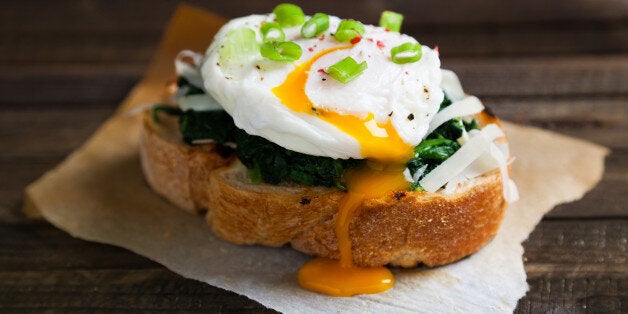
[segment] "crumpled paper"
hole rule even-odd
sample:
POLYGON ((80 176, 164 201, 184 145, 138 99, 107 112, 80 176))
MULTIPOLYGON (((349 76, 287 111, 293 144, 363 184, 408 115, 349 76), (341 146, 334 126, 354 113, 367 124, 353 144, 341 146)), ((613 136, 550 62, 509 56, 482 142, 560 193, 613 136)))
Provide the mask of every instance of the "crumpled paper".
POLYGON ((558 204, 579 199, 601 179, 607 148, 538 129, 504 123, 513 155, 517 158, 512 168, 512 175, 520 188, 521 199, 509 207, 502 225, 495 239, 477 253, 456 263, 436 268, 394 269, 396 285, 384 293, 343 298, 329 297, 301 289, 297 284, 296 275, 299 267, 310 258, 288 248, 270 248, 258 246, 235 246, 214 237, 202 217, 195 216, 178 209, 151 191, 144 181, 138 156, 139 116, 131 114, 133 108, 159 100, 166 81, 174 77, 172 62, 177 52, 183 49, 205 50, 214 32, 225 22, 221 17, 187 6, 181 6, 172 19, 146 76, 134 89, 114 116, 104 123, 88 141, 57 167, 26 188, 25 213, 39 215, 77 238, 120 246, 156 261, 180 275, 244 295, 270 308, 284 312, 342 312, 349 311, 372 312, 511 312, 528 288, 522 259, 523 249, 521 245, 545 213, 558 204))

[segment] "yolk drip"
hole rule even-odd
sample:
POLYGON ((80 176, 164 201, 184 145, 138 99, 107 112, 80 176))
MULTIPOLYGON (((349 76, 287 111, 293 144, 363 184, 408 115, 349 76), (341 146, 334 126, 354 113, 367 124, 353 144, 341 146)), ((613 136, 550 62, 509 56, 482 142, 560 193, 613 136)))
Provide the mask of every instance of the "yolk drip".
POLYGON ((345 175, 346 182, 349 192, 340 202, 335 229, 340 255, 340 261, 323 258, 316 258, 305 264, 300 270, 298 276, 299 284, 304 288, 334 296, 350 296, 358 294, 375 293, 382 292, 392 287, 394 283, 394 278, 390 270, 384 267, 358 267, 353 265, 352 246, 349 231, 351 222, 355 216, 356 211, 365 199, 385 196, 395 191, 403 191, 408 189, 408 183, 402 173, 406 165, 387 165, 376 163, 368 163, 359 169, 349 170, 345 175))
POLYGON ((348 192, 340 202, 335 229, 340 255, 339 261, 322 258, 317 258, 305 264, 300 270, 298 276, 300 285, 308 289, 335 296, 349 296, 357 294, 382 292, 392 287, 394 280, 392 273, 385 267, 364 268, 353 265, 352 246, 349 231, 351 222, 365 199, 385 196, 395 191, 405 191, 410 187, 403 174, 405 162, 412 156, 413 148, 402 140, 389 120, 385 123, 376 123, 377 127, 385 130, 386 136, 373 135, 368 127, 373 122, 374 116, 371 112, 366 118, 340 114, 329 110, 316 109, 304 91, 311 65, 323 55, 336 50, 350 48, 346 45, 321 51, 309 60, 298 66, 289 74, 284 82, 272 90, 282 103, 293 111, 315 115, 356 139, 361 146, 362 157, 371 160, 361 167, 347 172, 345 176, 348 192))

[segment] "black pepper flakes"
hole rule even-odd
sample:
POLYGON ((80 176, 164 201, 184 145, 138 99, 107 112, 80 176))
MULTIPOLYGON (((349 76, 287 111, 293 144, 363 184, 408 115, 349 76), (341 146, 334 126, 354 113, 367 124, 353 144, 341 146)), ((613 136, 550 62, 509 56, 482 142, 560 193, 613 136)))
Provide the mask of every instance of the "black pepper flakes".
POLYGON ((259 71, 261 69, 259 65, 256 65, 256 67, 259 71))
POLYGON ((414 119, 414 115, 412 113, 408 115, 407 118, 408 120, 412 121, 414 119))
POLYGON ((391 111, 388 115, 390 118, 393 114, 393 111, 391 111))
POLYGON ((399 200, 407 195, 406 194, 405 192, 396 192, 394 195, 394 197, 398 200, 399 200))
POLYGON ((311 203, 311 199, 303 197, 300 201, 300 204, 303 205, 307 205, 311 203))
POLYGON ((322 78, 322 81, 326 81, 326 78, 322 78))

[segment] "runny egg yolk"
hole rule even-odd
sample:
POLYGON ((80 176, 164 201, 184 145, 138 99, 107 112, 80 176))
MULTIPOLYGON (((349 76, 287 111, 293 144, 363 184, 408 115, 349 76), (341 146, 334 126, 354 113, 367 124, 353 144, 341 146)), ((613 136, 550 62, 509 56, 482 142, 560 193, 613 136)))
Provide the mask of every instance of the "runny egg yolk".
POLYGON ((321 51, 305 62, 296 67, 287 77, 283 83, 272 90, 282 103, 294 112, 311 114, 335 126, 342 131, 356 139, 361 147, 361 154, 363 158, 387 162, 396 162, 401 160, 406 161, 411 154, 413 148, 402 140, 390 120, 384 123, 377 123, 372 112, 364 119, 353 115, 343 114, 328 110, 315 107, 305 92, 305 87, 312 64, 321 57, 333 51, 350 48, 350 46, 339 46, 321 51), (370 127, 375 123, 378 128, 385 130, 386 138, 372 134, 370 127))
POLYGON ((368 160, 361 168, 347 171, 344 175, 348 192, 340 202, 337 216, 335 230, 341 260, 333 260, 325 258, 316 258, 304 265, 300 270, 298 276, 299 283, 304 288, 334 296, 350 296, 358 294, 383 292, 393 286, 394 280, 392 273, 386 267, 372 267, 368 268, 358 267, 353 264, 352 245, 349 232, 352 219, 358 214, 358 210, 365 200, 369 198, 385 197, 396 191, 405 191, 410 187, 403 174, 406 161, 412 156, 413 148, 402 140, 389 120, 385 123, 376 123, 377 127, 385 130, 386 136, 372 134, 370 126, 375 122, 372 112, 365 118, 340 114, 330 110, 316 109, 305 92, 305 86, 312 64, 323 55, 336 50, 351 48, 348 46, 340 46, 321 51, 310 59, 296 67, 287 77, 283 83, 272 90, 285 106, 296 112, 312 114, 329 123, 356 139, 361 146, 361 155, 368 160))

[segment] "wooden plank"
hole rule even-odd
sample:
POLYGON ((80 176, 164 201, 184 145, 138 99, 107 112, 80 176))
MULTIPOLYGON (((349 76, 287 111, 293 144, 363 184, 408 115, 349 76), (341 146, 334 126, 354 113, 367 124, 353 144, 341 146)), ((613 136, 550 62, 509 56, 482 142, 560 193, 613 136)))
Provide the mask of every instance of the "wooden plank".
POLYGON ((628 81, 628 55, 614 55, 612 56, 566 56, 548 58, 454 58, 443 60, 442 66, 458 73, 466 92, 470 94, 481 96, 581 96, 610 95, 617 94, 624 95, 628 94, 628 85, 623 82, 628 81))
POLYGON ((67 30, 40 30, 26 31, 22 30, 10 31, 0 31, 3 40, 0 46, 0 63, 9 65, 24 64, 84 63, 89 63, 93 64, 119 62, 148 62, 156 49, 162 30, 137 30, 137 29, 90 31, 84 29, 78 24, 67 30))
POLYGON ((617 266, 621 272, 628 276, 628 218, 621 219, 575 219, 571 220, 557 219, 543 220, 530 235, 528 240, 524 244, 524 259, 530 264, 550 264, 562 267, 562 272, 569 273, 576 273, 586 266, 604 265, 597 271, 603 273, 613 266, 617 266))
POLYGON ((101 104, 81 106, 69 106, 65 104, 52 104, 52 105, 20 107, 13 106, 9 109, 4 109, 0 119, 0 143, 5 147, 9 147, 13 149, 0 151, 0 157, 6 162, 14 160, 13 164, 19 163, 19 158, 29 158, 33 161, 44 161, 49 158, 56 159, 69 153, 80 146, 108 117, 114 113, 116 105, 108 104, 101 104))
POLYGON ((605 172, 600 183, 580 200, 575 202, 559 205, 546 215, 547 217, 556 218, 578 218, 611 217, 628 217, 628 209, 626 206, 628 199, 626 192, 628 188, 628 150, 622 149, 614 149, 606 160, 605 167, 605 172))
POLYGON ((43 65, 0 65, 0 91, 5 97, 0 101, 0 105, 31 103, 95 103, 119 103, 137 82, 146 68, 147 64, 143 62, 128 64, 88 64, 84 65, 72 64, 41 66, 43 65))
POLYGON ((531 125, 601 144, 613 149, 623 149, 628 148, 628 97, 624 96, 606 97, 483 97, 482 102, 501 119, 506 120, 520 124, 531 125))
MULTIPOLYGON (((628 23, 604 22, 554 22, 556 23, 493 24, 454 25, 446 24, 414 24, 404 25, 404 32, 413 36, 422 43, 431 47, 438 45, 443 58, 477 56, 550 56, 558 54, 615 54, 628 51, 628 40, 621 40, 628 37, 628 23)), ((79 27, 82 23, 65 30, 0 31, 3 40, 0 46, 0 63, 9 64, 46 63, 85 63, 138 62, 150 60, 161 33, 161 29, 140 30, 136 29, 90 31, 79 27)))
POLYGON ((628 275, 624 272, 620 274, 612 274, 584 275, 579 273, 575 276, 569 277, 550 275, 527 279, 530 289, 524 298, 519 301, 516 313, 582 313, 591 311, 598 313, 628 313, 628 275))
MULTIPOLYGON (((615 21, 625 19, 628 15, 628 4, 623 1, 608 1, 582 0, 549 2, 540 0, 505 2, 497 0, 483 0, 471 2, 447 1, 397 1, 373 0, 356 5, 352 2, 324 1, 314 2, 303 0, 295 0, 290 2, 301 5, 306 13, 323 12, 360 20, 370 23, 377 23, 381 11, 388 9, 400 12, 406 15, 406 22, 419 20, 425 23, 484 23, 548 21, 601 20, 615 21)), ((85 29, 132 29, 161 28, 180 1, 170 0, 156 2, 147 0, 129 2, 125 1, 92 1, 79 3, 69 0, 51 2, 43 0, 25 2, 21 1, 5 1, 0 4, 0 28, 10 30, 25 29, 65 29, 70 25, 80 25, 85 29)), ((245 0, 211 1, 192 0, 187 2, 203 7, 230 18, 257 13, 269 13, 275 5, 281 2, 275 0, 249 1, 245 0)))
POLYGON ((218 312, 223 311, 236 311, 257 312, 266 310, 263 306, 247 298, 195 281, 183 278, 163 268, 141 269, 128 270, 122 269, 82 270, 0 271, 0 310, 39 311, 43 310, 68 311, 76 310, 91 311, 95 310, 120 311, 168 311, 177 310, 218 312))
POLYGON ((0 271, 27 271, 60 270, 66 269, 75 270, 106 269, 130 270, 162 268, 157 263, 121 248, 77 239, 41 220, 34 221, 32 220, 19 223, 0 223, 0 271))

